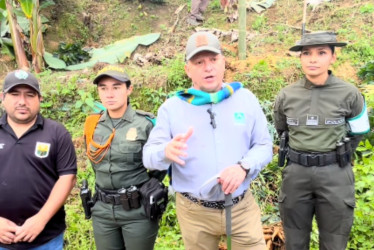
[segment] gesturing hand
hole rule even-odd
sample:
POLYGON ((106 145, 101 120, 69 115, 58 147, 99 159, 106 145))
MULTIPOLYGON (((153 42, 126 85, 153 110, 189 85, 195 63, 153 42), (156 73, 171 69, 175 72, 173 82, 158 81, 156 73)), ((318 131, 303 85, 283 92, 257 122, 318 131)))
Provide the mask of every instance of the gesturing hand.
POLYGON ((180 158, 181 157, 186 157, 187 155, 188 154, 184 151, 188 148, 187 147, 186 141, 189 139, 193 132, 193 128, 192 130, 191 126, 185 134, 179 134, 177 135, 166 145, 165 150, 165 154, 166 158, 180 165, 185 165, 185 161, 180 158))

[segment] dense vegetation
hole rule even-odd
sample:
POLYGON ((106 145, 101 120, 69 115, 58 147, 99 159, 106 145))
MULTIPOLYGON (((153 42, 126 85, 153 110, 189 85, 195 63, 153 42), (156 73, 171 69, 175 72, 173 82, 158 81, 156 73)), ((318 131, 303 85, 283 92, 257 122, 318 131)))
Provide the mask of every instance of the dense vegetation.
MULTIPOLYGON (((111 0, 93 1, 86 0, 78 1, 55 1, 57 6, 49 14, 46 9, 44 15, 49 15, 54 22, 46 34, 46 46, 52 49, 51 42, 47 39, 58 39, 70 44, 77 41, 81 44, 107 44, 117 39, 150 32, 162 32, 162 40, 147 50, 153 53, 163 55, 160 60, 142 67, 129 60, 125 61, 124 65, 132 79, 135 90, 131 97, 131 104, 137 108, 156 113, 158 108, 170 92, 190 86, 190 82, 184 72, 184 61, 183 48, 186 36, 193 32, 192 28, 186 26, 182 17, 174 33, 168 33, 168 27, 174 23, 174 19, 165 21, 165 13, 157 15, 165 10, 171 13, 181 4, 189 4, 189 0, 166 1, 161 6, 152 2, 111 0), (87 10, 94 12, 96 21, 86 27, 80 13, 87 10)), ((299 59, 286 53, 288 48, 300 37, 300 29, 302 6, 301 1, 293 0, 278 0, 274 6, 262 14, 248 13, 248 31, 251 35, 247 44, 248 60, 237 61, 237 46, 223 38, 223 48, 227 61, 226 81, 240 81, 258 97, 269 122, 269 129, 276 145, 278 139, 275 133, 271 115, 273 102, 277 93, 282 87, 295 81, 301 74, 299 59)), ((94 181, 94 174, 84 153, 82 136, 84 119, 94 106, 94 101, 98 99, 92 81, 98 68, 73 72, 59 72, 46 70, 40 74, 44 99, 42 105, 42 113, 46 116, 62 122, 72 134, 78 154, 78 184, 66 204, 68 228, 65 237, 66 249, 95 249, 94 244, 91 221, 85 220, 79 197, 78 187, 83 179, 88 179, 92 189, 94 181)), ((338 51, 338 59, 332 69, 336 75, 361 88, 370 111, 371 128, 374 126, 374 92, 373 83, 374 69, 373 65, 374 51, 374 4, 368 0, 356 0, 350 1, 336 0, 323 3, 313 10, 309 8, 307 30, 335 30, 341 40, 349 41, 349 46, 338 51)), ((374 249, 374 243, 371 236, 374 225, 374 155, 373 151, 374 135, 369 133, 356 152, 354 171, 356 176, 356 201, 355 220, 348 249, 374 249)), ((277 201, 277 196, 281 181, 281 170, 276 166, 277 154, 272 161, 252 184, 251 188, 260 205, 263 215, 263 224, 269 224, 280 221, 277 201)), ((171 200, 160 224, 159 236, 156 245, 156 249, 183 249, 179 228, 176 218, 174 201, 171 195, 171 200)), ((211 29, 230 30, 236 28, 237 23, 229 24, 219 6, 219 0, 212 0, 208 8, 204 27, 211 29)), ((312 249, 318 249, 318 235, 315 224, 312 240, 312 249)), ((72 51, 66 49, 63 51, 66 55, 72 51)), ((182 15, 187 16, 187 7, 182 15)))

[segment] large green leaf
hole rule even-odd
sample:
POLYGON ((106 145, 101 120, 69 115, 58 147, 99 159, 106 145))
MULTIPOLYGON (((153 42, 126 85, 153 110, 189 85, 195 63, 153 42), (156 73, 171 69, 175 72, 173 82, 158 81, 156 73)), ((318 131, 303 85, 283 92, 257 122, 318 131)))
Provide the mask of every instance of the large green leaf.
POLYGON ((27 18, 30 19, 32 18, 33 8, 34 7, 33 0, 18 0, 18 2, 19 2, 24 13, 27 18))
POLYGON ((78 70, 94 66, 98 62, 105 62, 110 64, 114 64, 123 62, 125 58, 130 57, 132 52, 136 49, 138 45, 142 45, 147 46, 153 43, 159 39, 161 33, 152 33, 146 35, 140 36, 136 36, 126 39, 121 40, 102 48, 94 49, 90 51, 91 59, 87 62, 66 67, 67 70, 78 70))
POLYGON ((55 5, 55 2, 52 0, 47 0, 43 1, 40 5, 40 10, 47 8, 47 7, 55 5))
POLYGON ((29 34, 30 30, 30 21, 25 17, 20 15, 16 15, 17 22, 18 24, 21 28, 23 33, 27 35, 29 34))
POLYGON ((4 9, 6 9, 5 0, 0 0, 0 9, 6 10, 4 9))
POLYGON ((51 53, 47 52, 44 52, 44 56, 43 57, 45 61, 48 65, 50 68, 57 69, 65 69, 66 67, 66 63, 58 58, 54 57, 51 53))
POLYGON ((1 44, 11 47, 13 47, 13 44, 11 39, 10 38, 2 37, 1 39, 0 37, 1 43, 1 44))
POLYGON ((3 37, 7 34, 5 33, 10 33, 9 29, 9 25, 7 23, 7 19, 4 15, 3 18, 1 15, 3 14, 0 14, 0 37, 3 37))

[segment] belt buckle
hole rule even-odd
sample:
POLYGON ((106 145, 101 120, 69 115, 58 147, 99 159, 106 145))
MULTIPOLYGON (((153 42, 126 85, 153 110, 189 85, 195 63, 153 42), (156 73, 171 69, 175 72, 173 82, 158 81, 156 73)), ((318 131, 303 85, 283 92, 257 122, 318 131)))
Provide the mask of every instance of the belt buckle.
POLYGON ((309 166, 309 158, 308 156, 310 155, 300 154, 299 157, 299 161, 298 163, 304 166, 309 166))
POLYGON ((307 159, 308 159, 307 161, 309 166, 319 166, 319 155, 315 155, 311 154, 309 155, 308 155, 307 159))

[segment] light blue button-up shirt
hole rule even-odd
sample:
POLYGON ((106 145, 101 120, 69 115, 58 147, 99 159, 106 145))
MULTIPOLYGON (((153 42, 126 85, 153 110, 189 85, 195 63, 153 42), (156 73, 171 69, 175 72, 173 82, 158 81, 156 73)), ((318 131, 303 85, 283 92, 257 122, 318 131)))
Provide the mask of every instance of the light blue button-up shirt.
POLYGON ((241 161, 249 164, 250 170, 247 177, 238 189, 234 192, 233 197, 238 196, 248 189, 250 183, 259 173, 263 167, 272 160, 272 143, 267 126, 267 121, 256 97, 249 90, 241 88, 230 97, 216 104, 209 104, 197 106, 188 103, 176 97, 169 98, 159 109, 156 125, 153 129, 143 150, 143 160, 145 167, 150 169, 165 170, 172 164, 172 185, 176 192, 187 192, 196 198, 213 201, 224 200, 224 193, 215 180, 224 169, 241 161), (191 126, 194 130, 187 142, 188 147, 186 151, 188 155, 185 159, 185 166, 179 165, 166 159, 164 150, 166 146, 174 136, 186 133, 191 126), (211 124, 211 119, 208 110, 209 108, 215 115, 216 129, 211 124))

